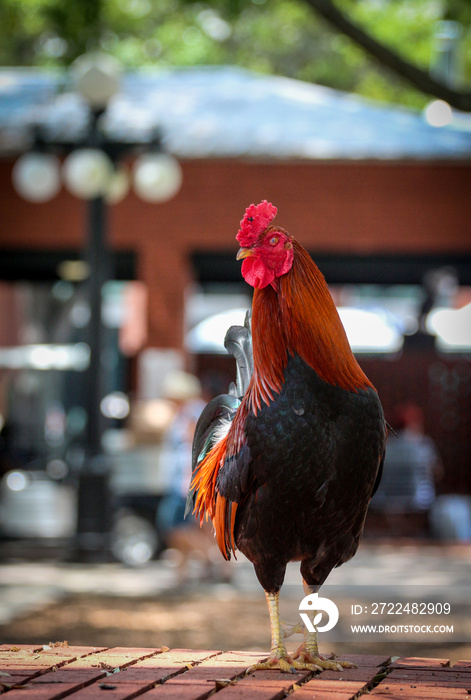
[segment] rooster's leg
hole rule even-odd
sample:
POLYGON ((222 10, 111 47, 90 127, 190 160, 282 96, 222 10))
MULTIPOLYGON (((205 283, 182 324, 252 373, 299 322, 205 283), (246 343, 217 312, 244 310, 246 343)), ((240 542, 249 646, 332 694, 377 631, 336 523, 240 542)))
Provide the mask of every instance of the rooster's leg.
MULTIPOLYGON (((299 660, 308 664, 314 664, 322 669, 337 670, 342 670, 342 668, 350 668, 355 666, 351 663, 343 661, 331 661, 326 659, 320 655, 318 645, 317 630, 310 632, 306 629, 304 631, 304 641, 293 655, 293 659, 299 660)), ((311 587, 303 581, 305 595, 315 592, 318 587, 311 587)), ((313 621, 318 611, 313 611, 310 618, 313 621)))
POLYGON ((284 672, 294 673, 298 670, 304 670, 319 671, 323 669, 320 665, 308 662, 303 659, 293 659, 287 652, 283 639, 293 633, 301 631, 297 625, 290 626, 289 630, 284 629, 279 617, 279 592, 273 594, 265 592, 270 614, 271 632, 271 652, 269 658, 264 662, 259 662, 250 667, 246 673, 249 674, 256 670, 278 670, 284 672))
POLYGON ((265 594, 269 610, 271 630, 271 651, 270 656, 267 661, 255 664, 248 669, 246 673, 249 674, 256 670, 261 670, 276 669, 285 672, 294 672, 291 662, 287 654, 286 648, 283 639, 285 635, 279 617, 279 592, 273 593, 269 593, 265 591, 265 594))

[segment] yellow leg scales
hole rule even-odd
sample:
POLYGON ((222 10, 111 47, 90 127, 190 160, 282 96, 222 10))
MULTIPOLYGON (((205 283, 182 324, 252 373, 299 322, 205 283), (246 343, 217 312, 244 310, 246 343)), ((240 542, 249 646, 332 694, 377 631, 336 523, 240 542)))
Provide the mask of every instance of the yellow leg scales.
POLYGON ((246 672, 247 676, 257 670, 278 670, 284 672, 294 673, 301 670, 320 671, 327 669, 340 671, 344 668, 348 668, 354 666, 348 662, 330 661, 325 659, 318 653, 317 632, 309 633, 301 622, 291 626, 281 622, 279 615, 279 593, 272 594, 265 593, 269 609, 271 629, 271 652, 269 658, 265 661, 254 664, 246 672), (283 639, 297 633, 304 633, 305 640, 294 654, 289 655, 283 639))
MULTIPOLYGON (((293 659, 300 660, 308 665, 315 665, 321 670, 333 670, 342 671, 343 668, 351 668, 355 666, 349 662, 343 661, 334 661, 326 659, 320 655, 318 646, 317 631, 311 632, 304 626, 302 632, 304 636, 304 641, 292 656, 293 659)), ((309 585, 303 580, 305 596, 313 592, 309 585)), ((310 615, 311 623, 315 618, 318 611, 312 611, 310 615)))

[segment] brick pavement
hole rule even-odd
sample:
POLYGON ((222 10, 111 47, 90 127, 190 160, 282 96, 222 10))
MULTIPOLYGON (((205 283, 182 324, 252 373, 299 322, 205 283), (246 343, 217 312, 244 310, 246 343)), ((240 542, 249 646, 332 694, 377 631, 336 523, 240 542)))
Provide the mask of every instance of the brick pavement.
POLYGON ((0 644, 0 694, 6 695, 5 700, 57 700, 69 696, 74 700, 129 700, 138 696, 145 700, 163 699, 201 700, 217 694, 220 700, 278 700, 292 694, 295 700, 351 700, 367 696, 385 700, 458 700, 471 695, 471 661, 460 661, 451 666, 449 659, 417 658, 390 659, 385 656, 345 655, 339 658, 351 661, 356 667, 340 671, 304 672, 285 674, 275 671, 258 671, 246 676, 247 667, 265 656, 259 652, 223 652, 216 650, 194 650, 158 648, 136 648, 70 647, 66 643, 50 646, 0 644))

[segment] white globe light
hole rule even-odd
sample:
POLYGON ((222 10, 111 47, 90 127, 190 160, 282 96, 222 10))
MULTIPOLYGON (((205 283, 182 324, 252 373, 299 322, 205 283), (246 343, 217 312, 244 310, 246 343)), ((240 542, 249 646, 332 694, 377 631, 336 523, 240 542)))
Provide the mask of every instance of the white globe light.
POLYGON ((113 57, 103 53, 92 53, 83 55, 76 59, 72 65, 71 70, 75 83, 76 88, 81 95, 86 99, 92 108, 97 109, 104 109, 109 101, 120 89, 121 76, 122 72, 120 63, 113 57))
POLYGON ((169 154, 157 153, 148 153, 138 157, 135 163, 134 170, 134 187, 137 194, 144 200, 152 203, 165 201, 170 199, 179 191, 182 181, 182 174, 180 166, 177 160, 169 154))
POLYGON ((16 162, 13 169, 12 176, 14 186, 17 192, 25 199, 32 202, 45 202, 50 200, 57 195, 61 187, 60 170, 60 165, 58 159, 50 154, 36 153, 26 153, 19 158, 16 162))
POLYGON ((453 113, 449 104, 442 100, 435 100, 430 102, 425 109, 425 117, 427 122, 432 126, 440 128, 449 125, 453 119, 453 113))
POLYGON ((107 203, 111 205, 116 204, 122 200, 128 194, 130 186, 129 176, 125 168, 121 167, 114 171, 109 182, 109 183, 105 198, 107 203))
POLYGON ((66 158, 63 168, 63 176, 65 184, 69 191, 74 195, 80 198, 87 199, 92 199, 106 194, 113 172, 113 164, 107 155, 101 150, 88 148, 90 149, 81 149, 73 152, 66 158))

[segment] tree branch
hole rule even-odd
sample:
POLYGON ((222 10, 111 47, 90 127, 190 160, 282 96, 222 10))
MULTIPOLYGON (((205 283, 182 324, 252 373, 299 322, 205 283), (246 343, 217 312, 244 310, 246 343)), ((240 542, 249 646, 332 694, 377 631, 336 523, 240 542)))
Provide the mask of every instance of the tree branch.
POLYGON ((305 0, 311 7, 335 28, 347 36, 360 46, 383 65, 389 68, 405 79, 420 91, 446 101, 453 107, 462 111, 471 112, 471 92, 460 92, 435 79, 426 71, 405 60, 395 52, 378 41, 347 17, 329 0, 305 0))

